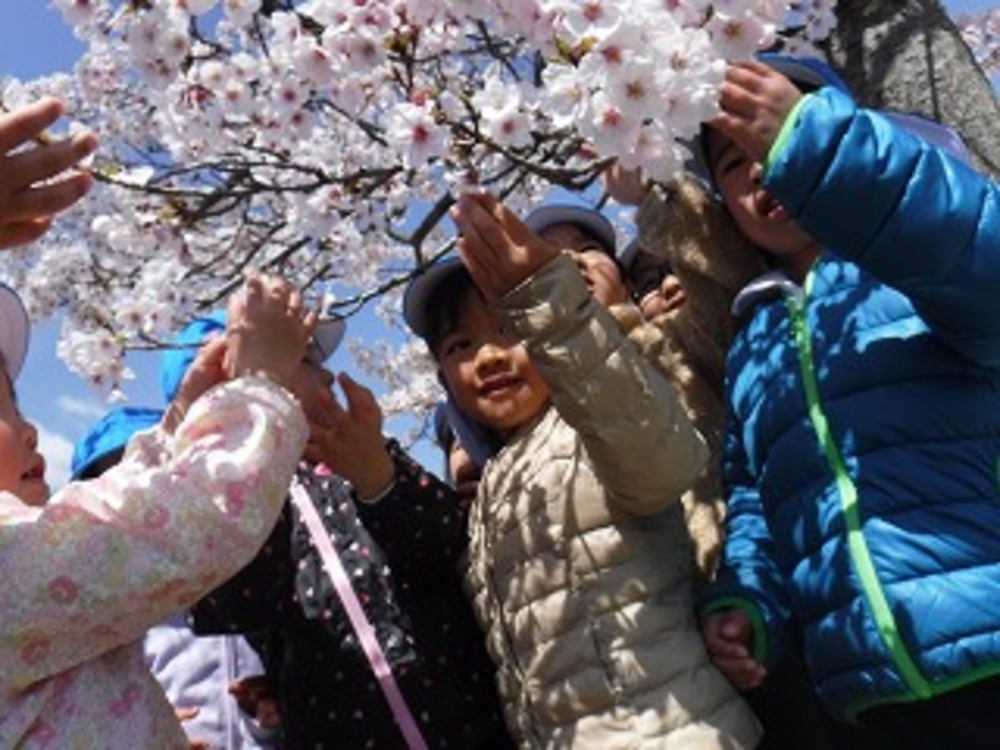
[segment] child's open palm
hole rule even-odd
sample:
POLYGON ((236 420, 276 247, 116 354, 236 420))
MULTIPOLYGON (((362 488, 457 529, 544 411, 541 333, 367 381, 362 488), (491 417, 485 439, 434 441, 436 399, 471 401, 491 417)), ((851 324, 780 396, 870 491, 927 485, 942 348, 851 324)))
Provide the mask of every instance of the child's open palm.
POLYGON ((756 162, 764 162, 786 119, 803 94, 787 77, 757 60, 728 65, 720 96, 721 114, 711 121, 711 125, 730 139, 756 162))
POLYGON ((451 213, 461 236, 457 246, 462 260, 480 291, 489 303, 499 299, 559 254, 559 250, 530 230, 521 220, 494 197, 487 194, 474 195, 468 194, 462 197, 451 213))
POLYGON ((372 392, 342 372, 337 378, 345 397, 346 409, 340 405, 332 392, 327 391, 320 395, 320 403, 324 410, 324 424, 312 424, 305 454, 308 459, 326 464, 333 472, 349 481, 362 499, 374 498, 387 488, 395 473, 394 464, 386 449, 382 428, 382 412, 372 392))

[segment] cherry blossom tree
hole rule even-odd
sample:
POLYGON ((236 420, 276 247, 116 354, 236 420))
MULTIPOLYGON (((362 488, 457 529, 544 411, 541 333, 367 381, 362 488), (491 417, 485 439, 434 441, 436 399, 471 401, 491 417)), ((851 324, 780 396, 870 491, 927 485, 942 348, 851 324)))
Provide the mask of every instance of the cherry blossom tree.
MULTIPOLYGON (((36 81, 8 81, 1 94, 9 107, 48 91, 67 101, 76 127, 91 127, 104 145, 92 165, 102 184, 30 253, 5 255, 0 271, 22 290, 34 315, 42 319, 61 307, 65 321, 58 354, 93 383, 112 390, 127 375, 121 360, 126 349, 161 346, 191 315, 217 307, 249 266, 278 271, 312 290, 342 315, 374 303, 389 325, 397 324, 399 289, 410 277, 452 247, 447 210, 461 191, 486 188, 523 210, 554 185, 585 191, 614 158, 667 180, 687 158, 683 144, 714 111, 724 59, 739 59, 777 43, 790 52, 815 52, 839 26, 833 2, 753 0, 53 0, 88 48, 73 72, 36 81)), ((354 351, 359 364, 388 383, 387 410, 406 411, 433 400, 438 388, 429 367, 417 368, 420 346, 373 344, 354 351)), ((986 23, 968 22, 964 37, 979 44, 981 65, 995 59, 995 18, 986 23)))

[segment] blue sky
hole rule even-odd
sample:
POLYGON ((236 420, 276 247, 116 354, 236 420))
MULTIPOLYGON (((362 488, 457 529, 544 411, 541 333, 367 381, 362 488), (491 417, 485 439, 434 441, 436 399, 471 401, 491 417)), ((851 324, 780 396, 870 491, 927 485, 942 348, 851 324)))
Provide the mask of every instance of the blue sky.
MULTIPOLYGON (((101 395, 68 370, 54 353, 59 324, 47 322, 35 326, 28 360, 17 384, 22 410, 39 427, 41 448, 49 464, 47 475, 54 488, 66 479, 73 442, 83 435, 89 426, 110 408, 101 395)), ((4 0, 4 21, 0 26, 0 74, 25 79, 70 69, 83 48, 63 24, 59 15, 45 0, 4 0)), ((138 377, 124 388, 132 404, 156 406, 161 402, 158 380, 158 355, 129 355, 128 362, 138 377)), ((952 13, 974 12, 997 6, 993 0, 950 0, 943 5, 952 13)), ((353 321, 348 335, 386 337, 369 315, 353 321)), ((434 470, 440 466, 440 455, 426 444, 415 449, 415 456, 434 470)), ((353 370, 347 354, 340 351, 329 363, 330 368, 353 370)))

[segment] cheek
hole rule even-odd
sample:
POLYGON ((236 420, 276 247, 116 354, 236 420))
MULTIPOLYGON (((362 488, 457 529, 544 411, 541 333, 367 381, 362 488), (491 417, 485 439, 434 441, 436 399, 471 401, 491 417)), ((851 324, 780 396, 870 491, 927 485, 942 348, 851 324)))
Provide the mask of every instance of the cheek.
POLYGON ((474 369, 471 362, 461 361, 450 361, 442 364, 439 371, 442 383, 445 387, 455 398, 460 400, 464 394, 473 388, 473 379, 474 369))

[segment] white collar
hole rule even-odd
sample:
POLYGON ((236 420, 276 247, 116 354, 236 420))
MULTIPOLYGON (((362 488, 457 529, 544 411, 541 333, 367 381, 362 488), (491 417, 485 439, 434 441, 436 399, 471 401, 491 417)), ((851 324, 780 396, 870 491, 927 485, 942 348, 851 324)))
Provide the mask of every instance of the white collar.
POLYGON ((736 295, 731 307, 731 313, 736 317, 741 316, 744 312, 764 298, 769 298, 777 292, 793 295, 799 299, 803 293, 803 288, 795 282, 782 270, 777 269, 762 274, 751 281, 736 295))

